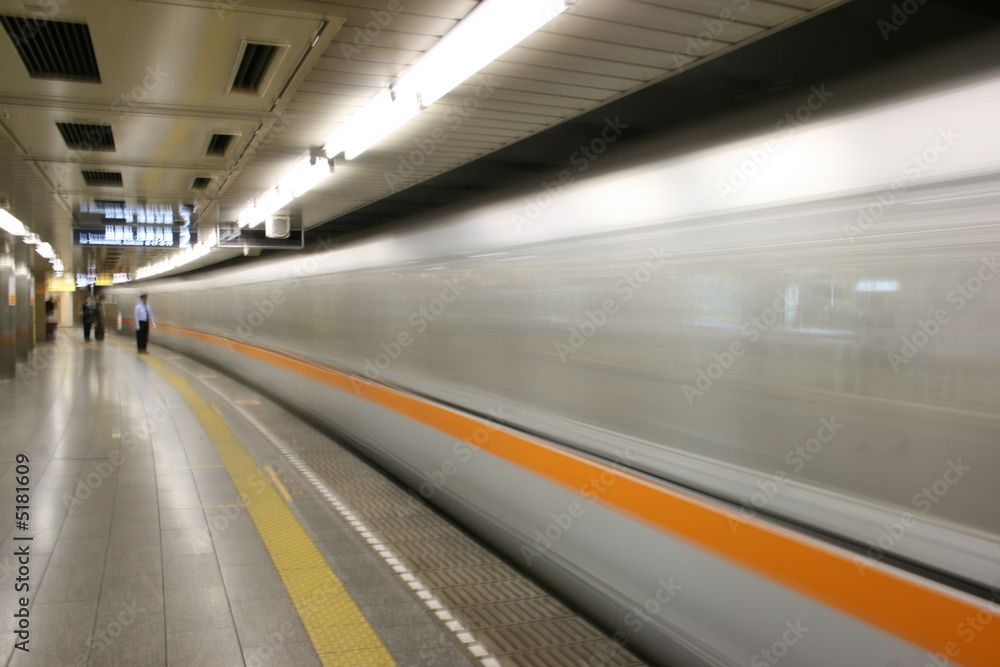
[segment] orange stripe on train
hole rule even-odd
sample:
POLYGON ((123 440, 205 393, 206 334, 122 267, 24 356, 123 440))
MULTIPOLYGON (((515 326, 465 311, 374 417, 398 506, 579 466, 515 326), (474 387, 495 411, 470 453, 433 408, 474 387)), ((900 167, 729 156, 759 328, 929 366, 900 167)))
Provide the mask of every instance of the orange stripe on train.
MULTIPOLYGON (((1000 601, 978 603, 907 574, 894 572, 874 561, 715 504, 531 438, 491 428, 485 441, 474 445, 578 494, 604 472, 617 479, 600 493, 587 493, 603 506, 699 547, 896 635, 916 645, 970 667, 996 667, 1000 661, 1000 601)), ((289 355, 187 329, 160 325, 158 329, 221 346, 313 380, 357 395, 464 441, 482 425, 481 421, 400 391, 289 355)))

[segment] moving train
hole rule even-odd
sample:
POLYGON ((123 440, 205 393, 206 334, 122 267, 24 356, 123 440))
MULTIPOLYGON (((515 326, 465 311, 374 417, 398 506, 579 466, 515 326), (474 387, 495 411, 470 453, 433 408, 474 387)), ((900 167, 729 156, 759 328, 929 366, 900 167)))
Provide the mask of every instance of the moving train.
POLYGON ((205 359, 263 388, 324 424, 597 621, 617 642, 662 665, 976 665, 1000 665, 1000 525, 996 489, 1000 459, 1000 134, 997 123, 1000 70, 874 104, 824 114, 823 86, 787 100, 765 130, 684 152, 673 143, 647 146, 609 164, 567 161, 566 169, 536 183, 416 220, 406 231, 200 274, 116 286, 112 294, 122 304, 147 291, 158 315, 154 342, 205 359))

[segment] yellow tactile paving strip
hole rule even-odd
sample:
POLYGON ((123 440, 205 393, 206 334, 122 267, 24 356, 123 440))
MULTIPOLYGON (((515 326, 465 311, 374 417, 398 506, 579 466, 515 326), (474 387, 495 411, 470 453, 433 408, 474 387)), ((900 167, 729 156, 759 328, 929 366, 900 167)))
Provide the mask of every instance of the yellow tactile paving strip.
POLYGON ((216 448, 268 551, 316 651, 325 666, 388 666, 396 664, 368 622, 278 492, 270 483, 262 483, 267 477, 223 419, 184 379, 167 369, 161 362, 147 356, 143 359, 161 374, 177 391, 192 410, 216 448))

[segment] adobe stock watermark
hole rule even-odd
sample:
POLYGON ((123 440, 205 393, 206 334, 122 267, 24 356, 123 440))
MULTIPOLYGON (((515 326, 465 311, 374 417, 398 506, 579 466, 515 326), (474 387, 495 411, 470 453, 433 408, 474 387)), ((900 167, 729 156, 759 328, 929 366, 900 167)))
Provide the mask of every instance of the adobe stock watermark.
MULTIPOLYGON (((623 623, 631 629, 633 633, 638 634, 646 624, 652 621, 685 587, 673 581, 673 576, 669 576, 665 579, 661 577, 656 582, 657 588, 650 597, 638 606, 632 606, 623 618, 623 623)), ((617 630, 610 638, 613 643, 605 642, 599 643, 599 648, 590 654, 586 662, 581 660, 576 663, 585 667, 602 667, 606 665, 620 665, 632 658, 623 656, 630 638, 623 630, 617 630)))
POLYGON ((918 12, 921 6, 925 4, 928 0, 903 0, 902 2, 892 5, 890 14, 888 19, 880 19, 875 23, 884 41, 888 42, 890 38, 894 33, 899 31, 909 20, 914 15, 918 12))
POLYGON ((430 471, 424 470, 423 475, 427 481, 423 482, 418 488, 420 496, 429 500, 437 491, 445 487, 448 482, 461 468, 464 464, 470 461, 481 446, 489 441, 491 434, 497 431, 500 426, 510 423, 509 415, 504 415, 502 406, 488 411, 490 418, 468 435, 453 442, 451 451, 452 457, 445 458, 436 470, 430 471))
MULTIPOLYGON (((407 319, 410 328, 401 330, 387 342, 382 340, 378 345, 382 351, 371 358, 364 358, 363 374, 369 379, 377 380, 415 341, 421 335, 439 318, 447 311, 449 305, 454 303, 468 287, 456 279, 445 279, 439 295, 428 303, 411 312, 407 319)), ((356 392, 364 388, 356 383, 356 392)))
POLYGON ((165 79, 170 76, 169 72, 162 70, 158 63, 157 65, 148 65, 145 69, 146 73, 140 84, 133 87, 130 91, 119 96, 111 105, 112 110, 119 112, 119 118, 126 118, 135 107, 144 102, 150 93, 160 86, 165 79))
POLYGON ((403 0, 388 0, 385 9, 371 9, 368 14, 371 18, 362 25, 355 26, 352 32, 353 40, 349 43, 344 41, 340 45, 341 55, 346 59, 347 63, 351 63, 353 58, 359 55, 378 38, 382 31, 387 29, 395 17, 403 8, 404 4, 403 0))
MULTIPOLYGON (((551 522, 541 529, 536 529, 533 534, 534 539, 531 546, 522 544, 520 550, 527 566, 531 566, 533 560, 540 557, 554 546, 586 513, 586 506, 580 502, 572 501, 560 511, 550 513, 551 522)), ((609 471, 605 470, 581 486, 579 493, 588 503, 595 503, 619 478, 609 471)), ((616 470, 624 470, 628 468, 632 457, 631 453, 625 450, 615 451, 615 461, 609 464, 616 470)))
POLYGON ((633 298, 651 278, 653 274, 665 265, 671 254, 664 251, 662 246, 655 248, 651 246, 647 249, 650 256, 637 268, 616 282, 613 289, 616 294, 621 295, 621 299, 611 298, 605 299, 597 309, 585 311, 583 321, 569 327, 569 335, 565 342, 559 341, 555 343, 554 349, 562 364, 566 364, 569 358, 583 348, 610 320, 620 309, 622 304, 633 298))
POLYGON ((945 667, 959 663, 951 661, 960 657, 964 647, 974 642, 985 629, 995 622, 1000 614, 1000 592, 995 588, 991 588, 991 598, 987 603, 985 608, 978 609, 975 614, 969 614, 956 625, 954 632, 958 640, 950 640, 944 644, 941 651, 935 652, 931 651, 927 652, 928 660, 920 667, 945 667))
MULTIPOLYGON (((729 370, 734 366, 737 360, 745 354, 747 347, 740 340, 730 342, 728 347, 721 352, 712 353, 713 361, 703 368, 697 370, 694 384, 684 384, 681 389, 689 405, 694 405, 695 399, 703 396, 729 370)), ((757 316, 751 318, 743 323, 740 330, 741 334, 747 338, 750 344, 758 342, 761 336, 782 320, 787 298, 783 291, 775 291, 776 297, 772 304, 757 316)))
MULTIPOLYGON (((741 507, 735 515, 726 515, 732 531, 737 534, 739 526, 745 525, 771 502, 790 479, 789 473, 783 468, 773 472, 770 479, 758 480, 755 485, 757 489, 747 498, 741 498, 741 507)), ((796 472, 800 472, 823 450, 824 446, 830 443, 843 428, 844 424, 838 422, 835 415, 820 418, 820 424, 813 435, 787 452, 784 461, 796 472)))
POLYGON ((78 654, 74 660, 75 664, 82 667, 105 651, 116 642, 139 615, 145 612, 145 608, 137 607, 136 600, 122 604, 122 610, 110 621, 100 628, 95 629, 94 633, 88 641, 89 651, 78 654))
POLYGON ((653 595, 638 607, 634 607, 624 616, 623 621, 634 633, 639 633, 646 623, 651 622, 655 616, 659 615, 663 608, 671 602, 684 587, 674 581, 670 575, 667 579, 660 578, 657 582, 659 586, 653 595))
MULTIPOLYGON (((925 320, 918 320, 917 329, 907 336, 902 336, 899 351, 888 351, 887 356, 893 371, 897 373, 911 362, 929 343, 935 339, 950 321, 952 313, 944 308, 938 308, 925 320)), ((982 257, 977 271, 964 282, 956 285, 946 296, 946 300, 956 313, 962 311, 966 306, 1000 271, 1000 266, 997 262, 997 255, 993 254, 990 258, 982 257)))
POLYGON ((23 364, 16 364, 16 376, 19 382, 27 383, 36 378, 49 367, 49 363, 54 360, 61 350, 71 344, 68 336, 57 336, 51 345, 35 348, 31 354, 28 362, 23 364))
POLYGON ((116 471, 127 459, 129 454, 134 453, 144 440, 148 440, 171 416, 182 404, 174 402, 175 396, 170 395, 165 399, 158 399, 154 404, 152 411, 147 410, 148 418, 140 423, 136 433, 127 432, 122 435, 119 450, 112 451, 107 459, 92 462, 89 471, 83 470, 72 495, 63 492, 61 500, 70 513, 82 505, 97 490, 114 475, 116 471))
POLYGON ((705 18, 702 22, 703 29, 693 36, 689 36, 686 41, 686 45, 683 54, 674 53, 674 68, 678 73, 695 60, 705 55, 707 51, 726 31, 729 26, 737 20, 737 12, 744 12, 751 4, 751 0, 730 0, 736 8, 736 12, 731 8, 726 8, 720 11, 716 18, 705 18))
POLYGON ((542 191, 526 199, 525 206, 510 217, 517 232, 521 232, 526 228, 534 224, 541 215, 562 193, 566 185, 574 181, 577 176, 587 171, 598 158, 608 150, 609 146, 618 140, 629 125, 621 121, 620 115, 613 118, 606 117, 599 133, 586 144, 581 145, 569 155, 569 162, 576 170, 563 169, 553 181, 541 181, 542 191))
POLYGON ((25 43, 35 38, 41 30, 47 27, 49 23, 58 13, 60 8, 70 3, 72 0, 41 0, 24 4, 24 8, 31 11, 30 15, 10 36, 15 46, 25 43))
MULTIPOLYGON (((409 184, 417 174, 419 169, 436 153, 439 147, 448 141, 449 136, 442 127, 436 127, 427 136, 415 139, 412 143, 414 149, 398 157, 398 163, 394 171, 385 170, 383 175, 386 185, 390 192, 394 192, 409 184)), ((474 80, 476 86, 472 94, 465 97, 460 103, 450 105, 443 115, 443 121, 450 132, 457 132, 482 102, 490 98, 495 92, 499 83, 495 76, 479 73, 474 80)))
MULTIPOLYGON (((160 64, 146 66, 145 70, 146 74, 138 84, 128 91, 118 96, 110 106, 112 111, 117 112, 119 120, 124 119, 170 76, 170 73, 162 69, 160 64)), ((85 136, 84 140, 75 148, 69 151, 67 159, 53 164, 54 177, 60 180, 68 175, 73 167, 81 165, 92 152, 106 150, 102 145, 105 135, 103 131, 97 130, 90 130, 85 136)), ((110 128, 112 127, 112 117, 106 116, 97 122, 87 124, 110 128)))
POLYGON ((776 664, 787 655, 790 649, 801 641, 810 628, 804 625, 800 619, 793 621, 785 621, 786 629, 779 638, 753 656, 750 662, 751 667, 768 667, 776 664))
POLYGON ((873 561, 880 561, 891 551, 912 527, 916 525, 919 517, 928 514, 973 468, 962 463, 961 458, 948 461, 945 469, 939 478, 924 487, 912 497, 911 504, 918 513, 903 512, 895 521, 883 523, 884 532, 876 538, 867 540, 869 547, 864 553, 867 558, 857 555, 852 558, 860 573, 864 574, 873 561))
POLYGON ((304 257, 297 258, 282 274, 279 283, 282 287, 273 288, 259 299, 252 300, 250 308, 237 316, 236 333, 240 339, 249 340, 255 336, 257 330, 270 320, 285 302, 290 294, 298 290, 304 280, 319 274, 324 264, 319 258, 338 245, 325 237, 318 240, 316 246, 304 257))
POLYGON ((729 177, 725 180, 716 180, 716 189, 724 201, 748 183, 764 166, 772 156, 780 150, 782 142, 811 120, 814 112, 820 110, 827 100, 835 94, 827 90, 825 84, 810 87, 810 93, 805 102, 776 122, 774 126, 775 130, 783 132, 780 136, 772 138, 761 145, 748 149, 745 158, 730 168, 729 177))
POLYGON ((858 210, 856 221, 843 227, 846 237, 851 241, 871 230, 875 223, 883 217, 888 209, 895 204, 899 195, 906 191, 910 183, 920 179, 937 161, 955 145, 960 135, 950 127, 938 128, 935 137, 930 144, 919 153, 911 155, 902 165, 902 173, 904 177, 891 183, 888 187, 875 192, 874 200, 858 210))
POLYGON ((276 652, 275 647, 291 643, 296 634, 296 628, 290 622, 283 622, 277 630, 268 634, 263 637, 263 643, 258 644, 255 648, 248 649, 244 658, 246 667, 267 667, 274 664, 276 652))

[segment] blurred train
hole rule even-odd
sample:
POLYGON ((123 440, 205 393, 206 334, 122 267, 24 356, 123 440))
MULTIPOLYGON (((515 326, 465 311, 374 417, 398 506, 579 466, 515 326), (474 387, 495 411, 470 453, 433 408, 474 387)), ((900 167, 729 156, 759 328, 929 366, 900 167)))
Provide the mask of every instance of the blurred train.
MULTIPOLYGON (((264 388, 326 425, 599 622, 619 644, 663 665, 911 665, 1000 665, 1000 520, 996 492, 1000 467, 1000 72, 877 105, 801 120, 828 90, 817 86, 767 132, 681 154, 668 148, 648 149, 583 175, 572 164, 536 186, 439 213, 407 232, 203 274, 115 287, 114 296, 123 304, 148 291, 160 324, 153 342, 201 357, 264 388)), ((614 664, 614 656, 594 655, 580 664, 614 664)))

